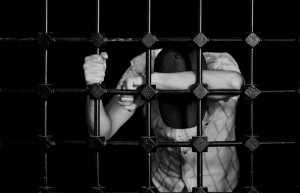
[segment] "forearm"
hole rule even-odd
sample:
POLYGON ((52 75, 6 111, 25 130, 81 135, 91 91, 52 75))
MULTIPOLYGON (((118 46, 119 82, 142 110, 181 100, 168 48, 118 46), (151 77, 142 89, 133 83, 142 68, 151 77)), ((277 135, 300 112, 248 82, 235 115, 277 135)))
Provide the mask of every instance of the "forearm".
MULTIPOLYGON (((111 129, 111 122, 110 118, 106 112, 103 105, 102 100, 100 100, 100 136, 105 136, 106 139, 108 139, 110 135, 111 129)), ((94 100, 90 99, 88 95, 86 103, 86 117, 88 129, 88 131, 90 135, 94 135, 94 100)))
MULTIPOLYGON (((195 84, 196 80, 196 73, 192 71, 185 71, 187 72, 169 73, 152 73, 152 84, 155 84, 158 90, 181 90, 190 89, 191 85, 195 84)), ((243 79, 239 73, 232 71, 210 70, 203 70, 202 77, 202 83, 207 85, 207 89, 239 89, 243 83, 243 79)), ((228 96, 215 96, 211 95, 210 98, 214 98, 219 99, 224 97, 228 98, 228 96)))

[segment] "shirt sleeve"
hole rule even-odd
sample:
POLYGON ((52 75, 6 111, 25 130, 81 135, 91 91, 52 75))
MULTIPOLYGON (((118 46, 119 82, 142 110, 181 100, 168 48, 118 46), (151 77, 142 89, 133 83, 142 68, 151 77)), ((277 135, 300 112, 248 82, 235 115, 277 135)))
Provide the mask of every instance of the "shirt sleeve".
MULTIPOLYGON (((237 63, 233 57, 229 54, 225 52, 226 53, 221 53, 205 52, 203 54, 206 60, 208 70, 223 70, 234 71, 240 74, 241 74, 239 67, 237 63)), ((239 95, 230 97, 232 99, 237 100, 239 97, 239 95)))
MULTIPOLYGON (((130 65, 128 69, 125 72, 119 82, 117 86, 117 88, 120 88, 123 83, 128 77, 145 76, 146 72, 146 52, 143 53, 135 57, 130 61, 130 65)), ((154 62, 158 54, 162 49, 154 49, 156 50, 151 50, 151 72, 153 72, 154 62)))
POLYGON ((237 72, 241 74, 239 67, 237 63, 233 57, 229 54, 225 52, 226 53, 221 53, 205 52, 203 54, 206 60, 208 70, 226 70, 233 71, 237 72))

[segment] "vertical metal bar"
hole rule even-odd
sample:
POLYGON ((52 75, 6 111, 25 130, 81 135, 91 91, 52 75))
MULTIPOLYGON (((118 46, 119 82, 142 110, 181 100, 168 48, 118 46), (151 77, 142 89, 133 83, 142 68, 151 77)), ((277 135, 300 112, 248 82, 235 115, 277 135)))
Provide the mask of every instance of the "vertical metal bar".
POLYGON ((250 170, 251 176, 251 181, 250 184, 251 182, 251 187, 255 186, 254 185, 254 154, 255 153, 251 152, 250 164, 250 168, 251 172, 250 170))
MULTIPOLYGON (((100 100, 96 100, 95 98, 94 103, 94 136, 100 136, 100 100)), ((96 172, 95 170, 96 183, 96 187, 100 187, 100 163, 99 165, 100 157, 99 152, 96 152, 95 155, 95 164, 96 172)), ((100 33, 100 0, 96 0, 96 16, 95 29, 96 33, 100 33)), ((100 53, 100 49, 98 48, 96 48, 95 52, 99 55, 100 53)))
POLYGON ((254 70, 254 49, 252 48, 250 52, 250 73, 249 71, 250 75, 250 84, 254 84, 254 76, 253 78, 254 70))
MULTIPOLYGON (((151 84, 151 50, 149 49, 147 49, 146 54, 146 84, 149 85, 151 84)), ((147 101, 146 104, 146 108, 147 126, 146 131, 147 129, 147 136, 150 137, 151 135, 151 101, 147 101)), ((147 158, 147 184, 149 188, 151 185, 151 153, 148 153, 147 158)))
MULTIPOLYGON (((254 50, 255 49, 251 48, 250 55, 250 84, 254 84, 254 50)), ((254 154, 255 153, 251 152, 250 163, 250 184, 252 188, 254 185, 254 154)), ((254 133, 254 126, 253 128, 254 122, 254 116, 253 101, 251 101, 249 105, 250 105, 250 135, 253 135, 254 133)), ((254 31, 254 0, 251 0, 251 33, 255 32, 254 31)))
MULTIPOLYGON (((94 103, 94 108, 95 106, 94 113, 94 134, 95 136, 99 136, 100 134, 100 122, 99 118, 100 112, 100 100, 95 100, 94 103)), ((96 29, 96 33, 100 33, 100 0, 96 0, 96 26, 95 24, 96 29)), ((100 54, 100 52, 99 48, 96 48, 96 54, 100 54)))
POLYGON ((44 3, 44 32, 47 33, 48 33, 48 0, 45 0, 44 3))
POLYGON ((254 0, 251 0, 251 33, 254 32, 254 0))
MULTIPOLYGON (((150 85, 151 83, 151 49, 147 49, 146 52, 146 85, 150 85)), ((146 104, 147 129, 147 136, 150 137, 151 135, 151 101, 147 101, 146 104)), ((147 186, 150 187, 151 187, 151 153, 148 153, 147 156, 147 186)), ((151 0, 147 0, 147 33, 151 33, 151 0)))
POLYGON ((199 8, 198 13, 198 32, 202 32, 202 3, 203 5, 202 0, 199 0, 198 3, 198 10, 199 8))
MULTIPOLYGON (((48 114, 48 104, 46 100, 44 101, 43 102, 43 136, 45 136, 45 138, 48 134, 48 118, 47 120, 48 114)), ((46 49, 44 49, 44 55, 43 60, 44 58, 43 75, 43 80, 44 84, 48 84, 48 50, 46 49)), ((48 187, 48 159, 46 151, 44 154, 44 186, 47 187, 48 187)), ((47 33, 48 33, 48 0, 44 0, 44 32, 47 33)))
MULTIPOLYGON (((197 153, 197 176, 198 174, 197 181, 197 187, 203 187, 203 166, 202 161, 203 157, 202 153, 197 153)), ((202 106, 201 101, 203 100, 199 100, 197 104, 197 116, 198 114, 197 123, 197 136, 202 136, 202 112, 202 106)), ((201 61, 202 51, 200 47, 197 52, 197 79, 196 79, 198 83, 202 84, 202 59, 201 61)), ((198 32, 202 32, 202 0, 199 0, 198 3, 198 32)))
MULTIPOLYGON (((250 73, 249 71, 250 75, 250 84, 254 84, 254 76, 253 78, 254 70, 254 49, 252 48, 250 52, 250 73)), ((254 127, 253 126, 254 122, 253 109, 253 102, 252 100, 249 104, 250 108, 250 135, 253 135, 254 131, 254 127)))
POLYGON ((147 0, 147 32, 150 33, 151 31, 151 0, 147 0))
POLYGON ((100 33, 100 0, 96 0, 96 26, 95 24, 96 28, 96 32, 99 33, 100 33))

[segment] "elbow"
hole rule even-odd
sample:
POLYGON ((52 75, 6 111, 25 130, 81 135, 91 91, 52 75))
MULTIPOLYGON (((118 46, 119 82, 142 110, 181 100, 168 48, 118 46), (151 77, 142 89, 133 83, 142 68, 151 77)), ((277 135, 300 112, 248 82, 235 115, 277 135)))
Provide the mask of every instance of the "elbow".
POLYGON ((244 83, 244 79, 243 79, 242 75, 236 72, 235 71, 232 75, 232 77, 229 84, 230 89, 239 90, 240 90, 244 83))

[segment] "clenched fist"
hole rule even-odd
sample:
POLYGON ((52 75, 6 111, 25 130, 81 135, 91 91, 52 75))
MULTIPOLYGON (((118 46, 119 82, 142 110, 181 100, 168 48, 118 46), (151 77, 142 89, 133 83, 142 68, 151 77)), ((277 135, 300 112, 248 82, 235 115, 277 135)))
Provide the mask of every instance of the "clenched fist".
POLYGON ((88 56, 85 58, 85 62, 83 66, 86 84, 89 85, 97 83, 102 83, 104 80, 106 68, 106 59, 108 59, 108 56, 106 52, 103 52, 99 55, 94 55, 88 56))
MULTIPOLYGON (((140 96, 135 97, 134 95, 121 95, 118 102, 121 106, 125 106, 123 107, 130 112, 135 110, 135 109, 141 105, 142 101, 141 102, 140 96)), ((130 77, 126 78, 121 87, 122 90, 136 90, 137 88, 145 83, 145 77, 143 76, 139 76, 135 77, 130 77)))

